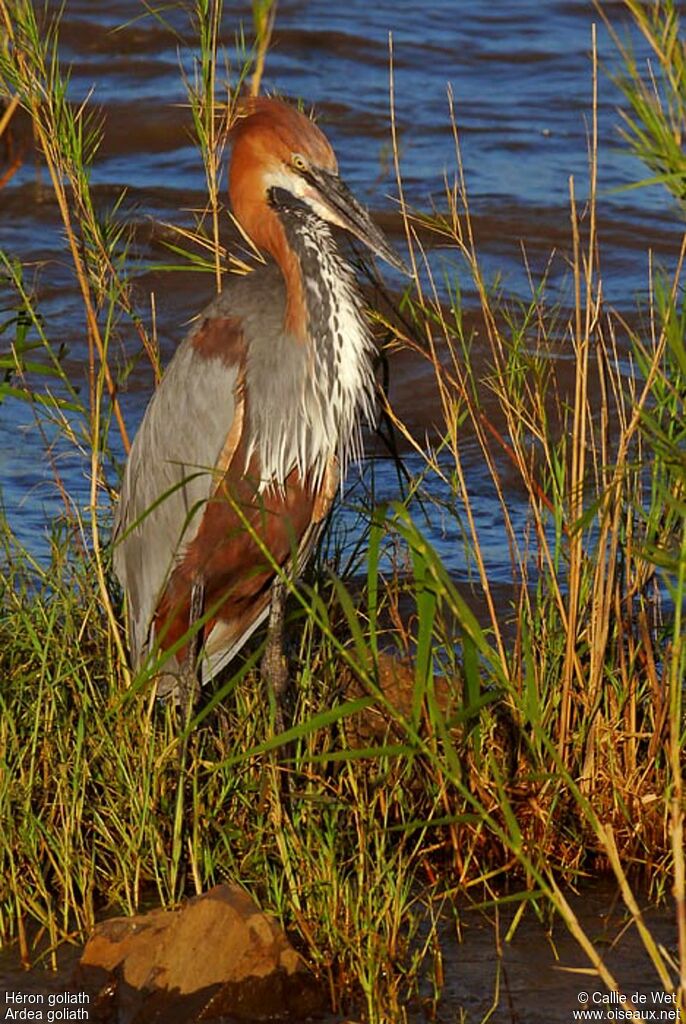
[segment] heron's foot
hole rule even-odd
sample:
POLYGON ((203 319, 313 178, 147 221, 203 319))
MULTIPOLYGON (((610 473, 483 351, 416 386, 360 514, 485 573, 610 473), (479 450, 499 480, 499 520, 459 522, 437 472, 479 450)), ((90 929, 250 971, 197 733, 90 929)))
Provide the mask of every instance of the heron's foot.
POLYGON ((201 687, 197 674, 187 666, 185 661, 181 665, 175 664, 173 670, 169 668, 155 678, 155 695, 160 706, 169 705, 177 709, 187 709, 190 701, 194 709, 198 701, 201 687))

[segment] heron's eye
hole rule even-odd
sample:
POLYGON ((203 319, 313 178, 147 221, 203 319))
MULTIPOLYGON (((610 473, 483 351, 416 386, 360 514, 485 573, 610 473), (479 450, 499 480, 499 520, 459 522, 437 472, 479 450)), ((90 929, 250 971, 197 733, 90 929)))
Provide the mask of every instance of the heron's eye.
POLYGON ((307 170, 307 163, 305 159, 302 155, 298 153, 294 153, 291 158, 291 162, 293 167, 297 170, 301 172, 307 170))

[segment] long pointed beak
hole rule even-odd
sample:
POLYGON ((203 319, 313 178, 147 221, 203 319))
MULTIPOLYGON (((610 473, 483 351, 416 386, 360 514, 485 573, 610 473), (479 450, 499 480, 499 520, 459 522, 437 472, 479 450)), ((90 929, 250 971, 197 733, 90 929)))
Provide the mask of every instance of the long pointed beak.
POLYGON ((402 260, 390 245, 382 231, 375 225, 366 209, 354 196, 348 187, 337 175, 318 169, 312 169, 306 176, 309 183, 317 193, 311 197, 318 199, 324 208, 326 219, 353 234, 373 252, 403 274, 410 276, 410 272, 402 260))

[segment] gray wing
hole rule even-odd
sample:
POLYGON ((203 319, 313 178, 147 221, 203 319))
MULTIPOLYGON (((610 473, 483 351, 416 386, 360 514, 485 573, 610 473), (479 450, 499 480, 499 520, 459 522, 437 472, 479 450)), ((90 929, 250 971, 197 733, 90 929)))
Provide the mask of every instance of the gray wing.
MULTIPOLYGON (((220 621, 215 624, 206 641, 202 666, 202 683, 206 684, 216 676, 240 651, 266 619, 271 608, 271 600, 268 600, 243 632, 235 637, 228 626, 220 621)), ((285 568, 286 573, 296 578, 305 569, 325 524, 324 520, 311 524, 302 537, 297 554, 297 565, 293 565, 292 558, 285 568)))
MULTIPOLYGON (((233 659, 267 617, 272 602, 268 599, 244 631, 236 637, 230 626, 220 620, 216 623, 206 639, 202 672, 202 682, 207 683, 233 659)), ((325 526, 326 520, 339 486, 340 478, 338 460, 334 457, 327 467, 321 488, 315 500, 312 520, 301 538, 295 557, 290 559, 284 568, 293 581, 303 572, 325 526)))
POLYGON ((157 604, 180 550, 190 542, 198 529, 204 506, 217 484, 216 468, 233 424, 243 342, 239 324, 225 315, 213 316, 211 306, 199 326, 188 335, 173 357, 147 409, 131 449, 124 474, 114 534, 114 569, 127 595, 130 646, 135 666, 145 655, 150 628, 157 604))

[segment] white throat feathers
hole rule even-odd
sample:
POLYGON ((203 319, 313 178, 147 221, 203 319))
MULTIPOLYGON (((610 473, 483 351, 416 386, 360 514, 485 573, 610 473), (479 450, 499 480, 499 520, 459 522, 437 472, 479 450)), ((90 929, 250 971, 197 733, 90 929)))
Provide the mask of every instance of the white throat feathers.
POLYGON ((261 468, 260 491, 273 487, 282 488, 293 469, 314 492, 323 482, 327 467, 334 456, 338 457, 342 477, 349 463, 362 455, 361 422, 373 423, 374 411, 373 341, 362 310, 362 302, 352 270, 340 256, 329 227, 304 204, 295 200, 282 219, 289 243, 299 261, 308 320, 307 337, 304 342, 283 332, 269 352, 261 344, 252 345, 246 369, 248 393, 266 396, 261 406, 251 405, 248 411, 248 460, 256 452, 261 468))

